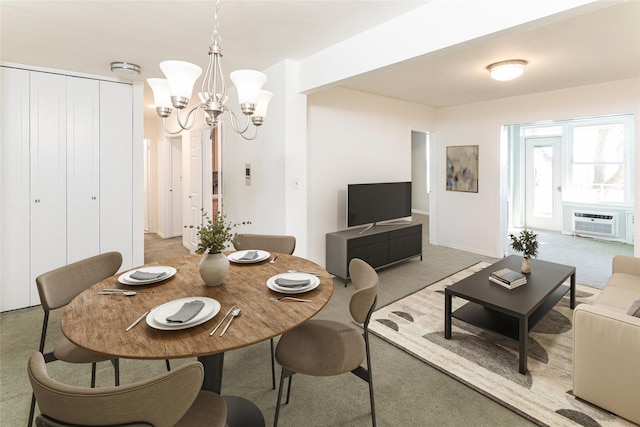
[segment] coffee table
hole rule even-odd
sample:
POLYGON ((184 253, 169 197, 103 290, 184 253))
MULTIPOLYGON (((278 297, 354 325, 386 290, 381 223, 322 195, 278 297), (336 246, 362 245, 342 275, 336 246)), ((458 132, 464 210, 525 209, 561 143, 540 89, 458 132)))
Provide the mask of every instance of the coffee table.
POLYGON ((454 317, 465 322, 509 337, 519 342, 519 372, 523 374, 527 373, 528 333, 536 324, 566 293, 570 290, 570 308, 575 308, 575 267, 535 259, 531 259, 531 273, 526 274, 527 283, 514 289, 508 289, 490 281, 489 277, 492 272, 504 268, 519 272, 523 257, 511 255, 472 275, 450 286, 445 289, 445 326, 444 337, 450 340, 452 319, 454 317), (469 301, 452 313, 452 299, 455 296, 469 301), (570 285, 563 284, 570 278, 570 285))

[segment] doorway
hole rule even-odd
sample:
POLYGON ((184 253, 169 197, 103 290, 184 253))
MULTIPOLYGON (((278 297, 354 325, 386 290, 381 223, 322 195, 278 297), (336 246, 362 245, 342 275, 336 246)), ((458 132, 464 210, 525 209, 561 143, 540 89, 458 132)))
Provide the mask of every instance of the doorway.
POLYGON ((562 164, 561 137, 538 137, 534 138, 525 138, 525 212, 526 218, 525 223, 527 227, 560 232, 562 228, 562 164))
POLYGON ((182 207, 183 201, 183 192, 182 143, 182 136, 168 138, 167 150, 168 148, 167 163, 168 173, 166 174, 167 184, 166 204, 167 226, 167 237, 174 237, 182 235, 183 223, 182 207))

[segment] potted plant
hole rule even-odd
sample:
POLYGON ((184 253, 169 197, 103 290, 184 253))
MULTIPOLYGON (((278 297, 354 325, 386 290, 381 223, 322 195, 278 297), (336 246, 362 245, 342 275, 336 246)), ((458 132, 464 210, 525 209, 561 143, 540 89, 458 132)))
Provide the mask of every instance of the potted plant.
POLYGON ((523 257, 522 265, 521 269, 522 273, 528 273, 531 271, 530 258, 537 258, 539 243, 537 239, 537 234, 533 233, 531 230, 523 229, 518 236, 513 234, 509 234, 512 249, 517 252, 521 252, 523 257))
POLYGON ((198 237, 198 246, 196 253, 203 255, 199 267, 200 274, 206 286, 216 286, 221 284, 228 272, 229 266, 228 258, 222 253, 232 241, 233 236, 232 231, 234 227, 243 224, 250 224, 250 222, 232 223, 226 221, 226 215, 218 213, 214 221, 210 218, 204 209, 202 211, 203 225, 194 226, 184 226, 190 228, 196 228, 198 237))

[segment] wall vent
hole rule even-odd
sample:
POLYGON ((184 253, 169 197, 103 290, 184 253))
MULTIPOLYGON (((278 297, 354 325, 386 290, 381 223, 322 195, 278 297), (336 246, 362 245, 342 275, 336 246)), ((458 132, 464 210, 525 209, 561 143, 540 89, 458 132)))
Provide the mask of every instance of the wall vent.
POLYGON ((573 231, 575 235, 595 236, 604 237, 618 237, 618 214, 616 213, 593 212, 585 211, 573 211, 573 231))

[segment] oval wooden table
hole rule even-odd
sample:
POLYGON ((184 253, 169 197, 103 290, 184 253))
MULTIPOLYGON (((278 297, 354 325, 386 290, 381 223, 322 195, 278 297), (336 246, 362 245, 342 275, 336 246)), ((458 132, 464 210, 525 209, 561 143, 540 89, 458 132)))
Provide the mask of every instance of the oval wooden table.
POLYGON ((306 259, 280 253, 274 264, 265 261, 253 264, 232 264, 222 285, 215 287, 206 287, 197 271, 201 255, 190 255, 148 264, 170 266, 177 269, 177 273, 171 278, 156 284, 140 286, 128 286, 120 284, 117 279, 121 273, 98 283, 80 294, 65 308, 61 318, 61 328, 64 335, 73 343, 83 348, 118 358, 143 359, 170 359, 196 357, 204 365, 205 371, 204 389, 220 393, 224 352, 254 344, 282 334, 311 318, 327 304, 333 292, 333 281, 331 275, 322 267, 306 259), (182 330, 160 330, 150 327, 144 319, 127 333, 125 329, 143 313, 161 304, 184 297, 209 297, 221 302, 221 311, 210 320, 200 325, 182 330), (268 278, 288 270, 319 272, 320 284, 316 289, 295 296, 314 300, 310 303, 292 302, 271 303, 270 298, 283 295, 270 290, 266 284, 268 278), (208 335, 232 305, 242 309, 242 314, 236 318, 224 336, 219 336, 222 327, 212 336, 208 335), (119 288, 129 290, 147 291, 130 297, 122 296, 100 295, 96 292, 106 288, 119 288))

